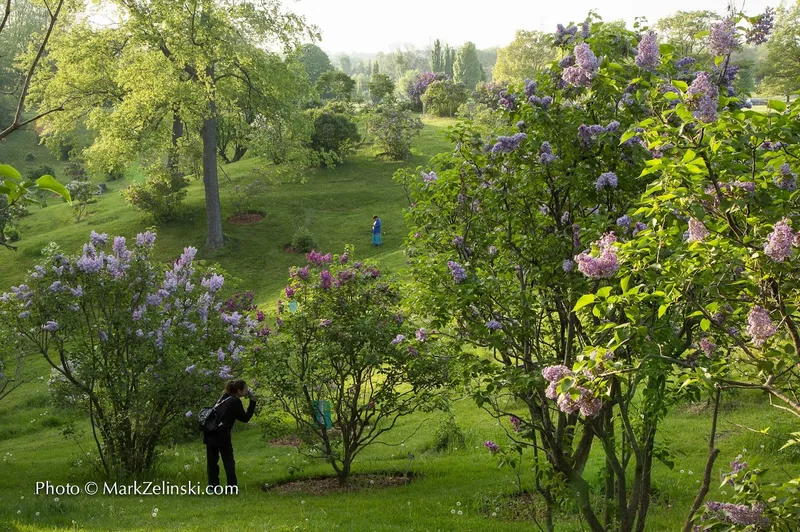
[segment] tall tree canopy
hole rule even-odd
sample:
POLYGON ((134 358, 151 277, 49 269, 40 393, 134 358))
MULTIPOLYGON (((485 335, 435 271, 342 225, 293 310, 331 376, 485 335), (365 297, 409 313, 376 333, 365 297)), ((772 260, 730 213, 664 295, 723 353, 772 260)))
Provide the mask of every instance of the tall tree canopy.
POLYGON ((297 57, 299 61, 304 67, 312 83, 315 83, 323 73, 334 69, 329 57, 319 46, 311 43, 306 43, 301 46, 297 52, 297 57))
POLYGON ((547 34, 537 31, 518 30, 513 41, 506 47, 497 49, 497 60, 493 72, 493 79, 497 82, 520 82, 527 78, 532 78, 549 62, 555 59, 556 51, 552 44, 552 35, 547 34))
POLYGON ((467 42, 461 48, 458 53, 454 66, 454 73, 453 78, 456 83, 462 83, 469 91, 474 90, 477 84, 481 81, 485 81, 485 73, 482 67, 475 44, 471 42, 467 42))
POLYGON ((284 12, 277 0, 250 2, 234 0, 117 0, 123 22, 117 27, 97 30, 86 25, 76 24, 54 36, 52 49, 45 59, 47 67, 38 70, 31 87, 31 97, 40 108, 60 107, 64 111, 47 115, 41 121, 47 135, 70 131, 83 119, 98 136, 86 153, 91 165, 108 167, 133 160, 142 154, 156 160, 166 154, 170 154, 170 165, 174 166, 179 155, 202 161, 207 217, 207 247, 216 249, 223 244, 222 223, 217 168, 219 148, 218 129, 220 118, 226 119, 228 109, 239 109, 243 89, 257 96, 248 103, 272 103, 286 96, 287 87, 295 88, 298 77, 290 71, 292 67, 260 47, 277 46, 291 53, 302 38, 315 38, 315 31, 307 26, 303 18, 284 12))
POLYGON ((716 12, 704 10, 696 11, 677 11, 674 15, 657 20, 656 27, 665 40, 674 46, 677 55, 695 57, 704 52, 707 43, 707 39, 697 37, 699 33, 709 29, 712 23, 721 18, 716 12))

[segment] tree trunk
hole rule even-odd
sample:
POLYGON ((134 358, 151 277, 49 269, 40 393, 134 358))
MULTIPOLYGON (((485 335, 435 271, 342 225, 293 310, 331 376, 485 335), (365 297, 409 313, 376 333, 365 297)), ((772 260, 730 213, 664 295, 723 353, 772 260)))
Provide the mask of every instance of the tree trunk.
MULTIPOLYGON (((209 116, 203 121, 202 133, 203 149, 202 161, 203 165, 203 174, 207 219, 207 231, 206 248, 217 249, 223 245, 223 236, 217 162, 217 130, 216 105, 212 95, 209 100, 208 105, 209 116)), ((207 67, 209 78, 213 78, 213 67, 207 67)))
POLYGON ((247 150, 247 147, 237 144, 234 149, 234 154, 231 160, 232 164, 242 159, 242 157, 246 154, 247 150))
POLYGON ((184 130, 183 122, 182 122, 177 108, 173 110, 173 118, 172 141, 171 151, 168 157, 167 163, 167 167, 171 175, 174 176, 179 172, 178 163, 178 141, 183 136, 184 130))

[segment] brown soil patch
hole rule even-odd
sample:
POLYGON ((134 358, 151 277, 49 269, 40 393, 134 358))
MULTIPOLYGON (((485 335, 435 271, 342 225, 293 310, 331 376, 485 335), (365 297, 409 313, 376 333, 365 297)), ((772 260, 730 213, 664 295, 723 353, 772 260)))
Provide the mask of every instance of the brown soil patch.
POLYGON ((385 474, 351 475, 345 486, 340 486, 336 477, 307 478, 305 479, 291 480, 273 485, 266 485, 262 487, 262 491, 285 493, 303 493, 313 495, 324 495, 334 493, 365 491, 405 485, 413 480, 414 475, 410 473, 408 477, 399 474, 385 474))
POLYGON ((250 212, 246 213, 238 214, 233 216, 228 219, 229 222, 238 225, 246 225, 256 223, 262 221, 265 217, 264 213, 260 212, 250 212))
POLYGON ((541 499, 537 500, 534 494, 527 492, 519 493, 498 497, 492 500, 484 500, 481 506, 481 512, 488 517, 497 518, 508 520, 515 520, 526 521, 541 520, 545 517, 544 503, 541 499))
POLYGON ((297 447, 301 445, 302 441, 299 437, 292 435, 287 436, 277 437, 270 440, 269 444, 273 446, 286 446, 297 447))

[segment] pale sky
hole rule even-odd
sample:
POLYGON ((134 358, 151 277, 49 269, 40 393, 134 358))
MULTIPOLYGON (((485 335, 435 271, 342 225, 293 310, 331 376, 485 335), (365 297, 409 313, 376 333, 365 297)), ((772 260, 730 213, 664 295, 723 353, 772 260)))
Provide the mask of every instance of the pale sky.
MULTIPOLYGON (((725 0, 508 0, 284 0, 284 8, 305 16, 308 22, 319 27, 322 33, 321 47, 328 52, 388 52, 406 44, 425 49, 436 37, 456 47, 470 40, 480 48, 508 45, 517 29, 554 31, 556 23, 581 22, 592 8, 605 20, 625 19, 631 25, 637 16, 644 16, 651 23, 678 10, 709 10, 724 13, 729 3, 725 0)), ((745 11, 749 16, 759 14, 768 6, 776 7, 780 0, 746 0, 745 11)))

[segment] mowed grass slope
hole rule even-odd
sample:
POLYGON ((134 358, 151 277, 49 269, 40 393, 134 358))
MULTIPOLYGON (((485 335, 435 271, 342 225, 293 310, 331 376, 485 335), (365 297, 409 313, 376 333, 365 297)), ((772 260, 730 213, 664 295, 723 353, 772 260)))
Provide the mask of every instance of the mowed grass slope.
MULTIPOLYGON (((85 484, 102 478, 90 465, 97 456, 85 415, 55 410, 49 403, 47 388, 49 370, 44 361, 32 357, 26 367, 28 383, 0 403, 0 530, 208 530, 489 531, 535 530, 531 520, 514 520, 503 498, 517 490, 517 479, 511 468, 498 468, 498 458, 489 454, 482 444, 489 439, 505 445, 507 430, 467 398, 455 398, 451 412, 466 441, 437 452, 435 448, 446 413, 416 414, 405 419, 379 444, 362 453, 355 465, 355 473, 409 471, 417 476, 410 485, 352 493, 320 495, 280 493, 261 489, 288 479, 332 474, 327 465, 302 458, 293 448, 270 445, 264 435, 264 411, 247 426, 238 426, 234 439, 241 493, 238 497, 170 496, 71 496, 34 495, 36 482, 85 484), (63 431, 73 425, 76 436, 65 438, 63 431)), ((273 303, 286 280, 288 266, 303 263, 303 257, 283 251, 297 227, 307 223, 324 251, 337 251, 352 243, 360 257, 376 257, 384 267, 400 273, 405 261, 400 247, 406 231, 402 216, 406 196, 390 177, 401 164, 382 161, 360 152, 338 169, 309 171, 304 183, 282 183, 251 208, 266 212, 265 221, 249 226, 224 225, 230 244, 218 253, 200 253, 200 258, 221 264, 238 282, 238 289, 255 290, 258 302, 273 303), (386 233, 383 248, 371 248, 369 231, 373 213, 382 216, 386 233)), ((77 250, 93 230, 132 237, 150 225, 144 216, 126 205, 118 192, 125 182, 111 182, 109 194, 93 207, 87 221, 75 224, 66 205, 53 204, 23 220, 19 253, 0 251, 0 291, 22 280, 48 242, 54 241, 70 252, 77 250)), ((797 425, 790 415, 768 407, 765 397, 754 393, 729 396, 722 409, 718 442, 722 452, 715 468, 710 499, 725 499, 718 482, 733 458, 742 452, 749 462, 770 468, 770 479, 786 480, 800 469, 800 452, 778 450, 797 425), (768 435, 751 432, 769 427, 768 435)), ((706 457, 710 412, 704 405, 685 405, 671 412, 658 438, 674 451, 675 468, 657 462, 654 467, 654 498, 648 530, 679 530, 696 491, 706 457)), ((199 435, 164 447, 159 465, 149 478, 174 484, 205 481, 205 452, 199 435)), ((202 248, 205 232, 201 182, 193 181, 189 188, 187 217, 179 223, 159 227, 158 255, 165 260, 175 258, 187 244, 202 248)), ((440 134, 450 121, 428 120, 409 166, 425 164, 430 156, 450 148, 440 134)), ((565 500, 557 519, 558 530, 582 530, 578 512, 565 500)), ((602 481, 602 459, 596 447, 586 471, 597 498, 602 481)), ((246 160, 225 168, 232 177, 252 176, 258 161, 246 160)), ((521 471, 523 489, 532 490, 531 456, 526 454, 521 471)), ((226 218, 232 211, 229 191, 223 187, 222 198, 226 218)))

